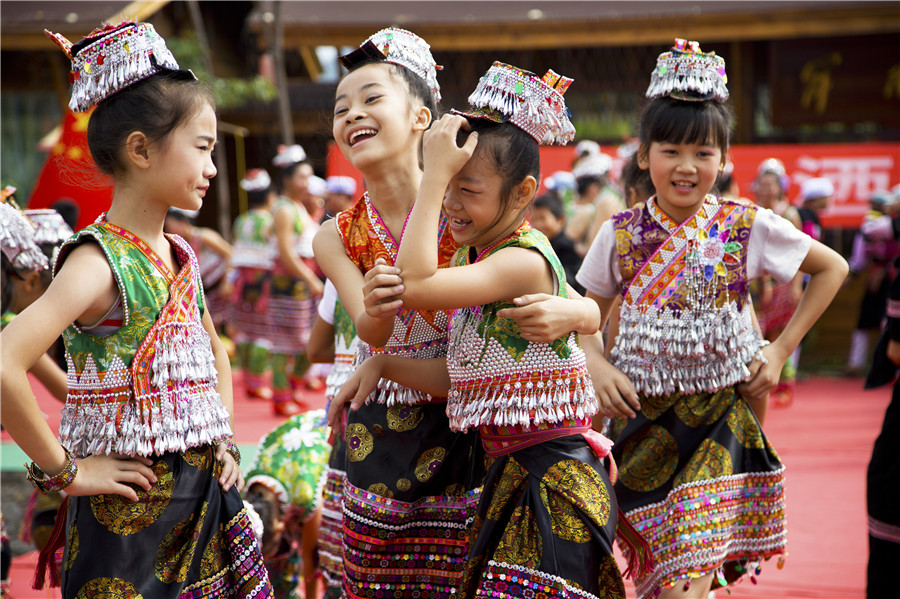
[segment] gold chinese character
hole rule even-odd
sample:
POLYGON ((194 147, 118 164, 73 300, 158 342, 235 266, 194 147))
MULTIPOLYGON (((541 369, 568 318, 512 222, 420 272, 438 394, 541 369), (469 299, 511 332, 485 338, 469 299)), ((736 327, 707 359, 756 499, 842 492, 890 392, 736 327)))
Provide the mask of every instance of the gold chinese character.
POLYGON ((829 94, 833 86, 831 70, 842 63, 842 57, 840 53, 834 52, 826 56, 809 61, 802 68, 800 78, 804 85, 804 89, 801 98, 801 105, 805 108, 812 108, 816 114, 823 114, 827 105, 829 94))

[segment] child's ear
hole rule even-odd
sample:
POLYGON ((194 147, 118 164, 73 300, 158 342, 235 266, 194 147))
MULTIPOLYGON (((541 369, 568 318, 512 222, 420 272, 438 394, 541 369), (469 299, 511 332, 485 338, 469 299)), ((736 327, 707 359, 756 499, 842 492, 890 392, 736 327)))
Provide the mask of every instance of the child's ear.
POLYGON ((516 192, 516 196, 514 199, 514 204, 517 208, 521 208, 527 206, 533 198, 537 188, 537 181, 533 176, 529 175, 517 186, 516 192))
POLYGON ((422 105, 415 109, 413 131, 422 131, 426 130, 430 127, 432 120, 432 114, 430 109, 423 105, 422 105))
POLYGON ((128 162, 133 164, 139 168, 148 168, 150 165, 150 141, 144 133, 140 131, 133 131, 127 138, 125 144, 125 153, 128 162))
POLYGON ((38 271, 30 271, 23 275, 22 276, 22 282, 24 289, 27 293, 33 293, 41 284, 41 273, 38 271))
POLYGON ((641 170, 645 170, 649 169, 649 162, 648 149, 642 143, 638 149, 636 154, 637 160, 638 165, 641 170))

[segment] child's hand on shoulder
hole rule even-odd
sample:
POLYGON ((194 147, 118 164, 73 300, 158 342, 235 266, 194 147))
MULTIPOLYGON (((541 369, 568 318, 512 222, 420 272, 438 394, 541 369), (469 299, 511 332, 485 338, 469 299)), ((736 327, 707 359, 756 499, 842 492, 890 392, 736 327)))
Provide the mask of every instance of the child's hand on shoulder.
POLYGON ((445 114, 440 120, 433 122, 424 135, 423 142, 424 171, 431 177, 439 178, 448 182, 455 174, 461 170, 473 155, 477 142, 478 136, 477 132, 470 133, 462 147, 457 145, 457 140, 460 130, 469 130, 468 121, 462 116, 451 114, 445 114))
POLYGON ((383 258, 377 258, 374 267, 364 275, 363 295, 366 312, 370 317, 378 319, 393 318, 403 304, 402 299, 398 297, 404 289, 400 275, 400 269, 388 264, 383 258))

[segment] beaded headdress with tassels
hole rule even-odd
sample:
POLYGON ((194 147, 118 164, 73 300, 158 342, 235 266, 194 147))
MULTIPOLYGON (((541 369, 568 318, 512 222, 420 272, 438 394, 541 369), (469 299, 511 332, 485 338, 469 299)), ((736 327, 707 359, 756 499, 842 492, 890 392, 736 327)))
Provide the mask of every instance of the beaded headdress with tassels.
POLYGON ((116 25, 107 25, 92 32, 78 43, 74 44, 62 35, 45 30, 45 34, 53 40, 66 54, 73 63, 69 77, 73 87, 69 108, 75 112, 84 112, 104 99, 133 84, 160 72, 169 71, 189 80, 197 80, 192 71, 181 69, 162 38, 149 23, 126 22, 116 25))
POLYGON ((573 81, 550 70, 541 78, 531 72, 500 62, 495 62, 481 78, 475 90, 468 98, 470 108, 466 111, 451 111, 469 118, 485 119, 500 123, 509 122, 527 133, 542 145, 558 144, 562 145, 574 139, 575 133, 563 95, 573 81))
MULTIPOLYGON (((0 249, 14 268, 32 271, 40 271, 46 269, 49 264, 47 257, 38 246, 35 240, 35 229, 31 222, 10 202, 1 202, 0 207, 0 249)), ((14 189, 9 187, 4 190, 4 194, 10 195, 14 189)))
POLYGON ((356 50, 339 58, 340 62, 345 68, 350 69, 357 64, 370 60, 378 60, 406 67, 424 79, 432 94, 436 103, 441 101, 440 87, 437 80, 437 71, 442 70, 442 66, 436 64, 430 50, 430 45, 420 37, 410 31, 393 27, 380 30, 372 35, 356 50))
POLYGON ((670 51, 660 54, 656 66, 651 75, 651 81, 645 96, 652 99, 667 96, 680 100, 693 101, 715 100, 723 103, 729 96, 724 59, 713 52, 705 53, 701 51, 698 42, 676 38, 675 45, 670 51))

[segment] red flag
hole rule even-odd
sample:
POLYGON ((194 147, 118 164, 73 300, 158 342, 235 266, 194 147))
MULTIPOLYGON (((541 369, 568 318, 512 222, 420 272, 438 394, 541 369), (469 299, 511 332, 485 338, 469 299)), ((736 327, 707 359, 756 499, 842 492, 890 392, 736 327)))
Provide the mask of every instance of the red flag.
POLYGON ((51 149, 28 203, 28 208, 48 208, 61 199, 69 199, 79 207, 79 214, 75 230, 81 229, 94 221, 98 215, 109 208, 113 195, 113 180, 99 171, 90 155, 87 143, 87 126, 92 110, 78 114, 68 110, 63 122, 61 136, 51 149))

